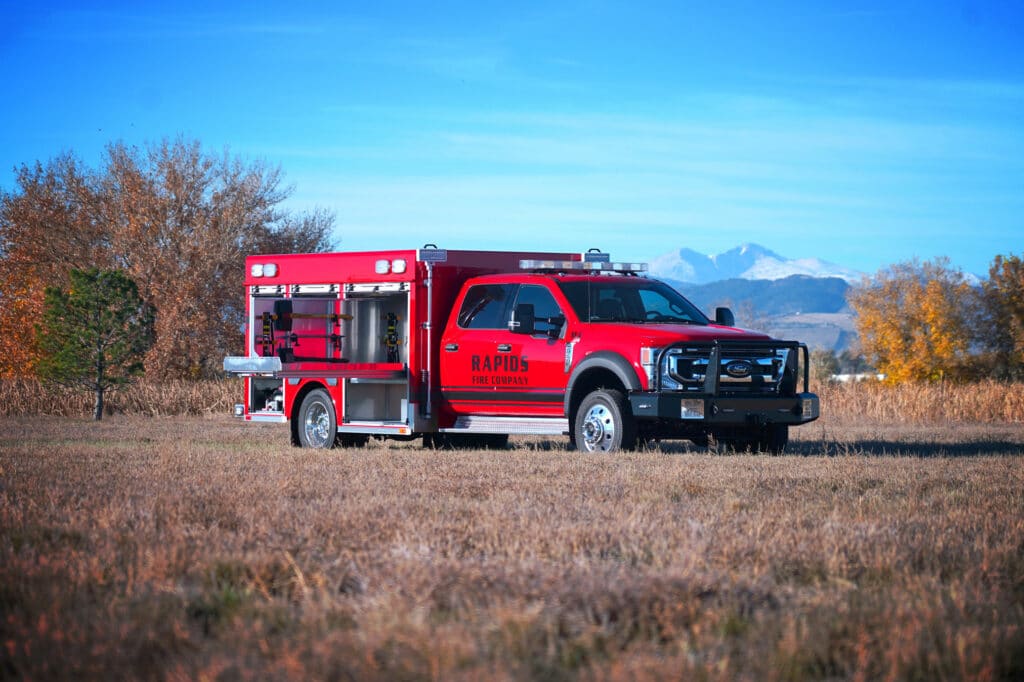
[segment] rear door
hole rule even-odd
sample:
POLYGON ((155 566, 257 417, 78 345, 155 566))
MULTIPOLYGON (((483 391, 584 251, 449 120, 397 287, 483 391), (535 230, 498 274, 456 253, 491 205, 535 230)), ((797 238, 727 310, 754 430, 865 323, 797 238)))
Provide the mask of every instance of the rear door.
POLYGON ((472 285, 463 300, 463 304, 442 338, 441 363, 441 379, 442 395, 455 414, 511 416, 562 416, 565 375, 564 315, 547 287, 530 284, 502 284, 488 283, 472 285), (533 305, 537 323, 534 335, 514 333, 508 328, 515 306, 521 303, 533 305))

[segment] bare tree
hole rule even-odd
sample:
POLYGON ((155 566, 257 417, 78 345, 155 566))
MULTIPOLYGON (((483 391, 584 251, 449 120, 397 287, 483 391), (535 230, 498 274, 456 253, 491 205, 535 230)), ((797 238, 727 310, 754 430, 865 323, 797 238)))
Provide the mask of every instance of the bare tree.
MULTIPOLYGON (((222 356, 241 352, 243 260, 248 253, 327 251, 330 247, 334 216, 321 210, 296 215, 280 207, 293 190, 284 185, 280 169, 258 161, 248 162, 228 153, 206 154, 198 141, 176 138, 138 149, 119 142, 109 145, 100 170, 85 170, 71 154, 18 171, 16 191, 0 195, 0 265, 6 273, 0 284, 0 323, 9 329, 27 315, 39 319, 46 286, 64 286, 71 268, 122 268, 137 285, 144 300, 159 311, 155 324, 155 341, 144 362, 149 377, 202 377, 217 374, 222 356)), ((25 375, 39 356, 29 333, 1 348, 0 373, 25 375)))

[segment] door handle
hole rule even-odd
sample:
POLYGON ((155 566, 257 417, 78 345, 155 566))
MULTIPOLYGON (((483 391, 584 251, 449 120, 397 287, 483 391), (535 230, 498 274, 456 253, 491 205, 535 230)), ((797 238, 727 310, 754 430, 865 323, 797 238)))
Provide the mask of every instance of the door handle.
POLYGON ((498 352, 506 353, 511 352, 512 348, 511 344, 508 343, 498 344, 497 348, 498 352))
POLYGON ((449 343, 445 344, 445 351, 448 352, 452 352, 457 351, 459 347, 457 343, 449 343))

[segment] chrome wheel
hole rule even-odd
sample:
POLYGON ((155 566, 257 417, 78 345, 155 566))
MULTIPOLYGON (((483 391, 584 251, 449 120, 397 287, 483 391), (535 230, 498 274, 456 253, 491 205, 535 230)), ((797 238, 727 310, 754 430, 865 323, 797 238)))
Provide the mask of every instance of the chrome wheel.
POLYGON ((582 427, 582 443, 587 451, 592 452, 598 451, 607 452, 614 449, 615 435, 617 430, 614 415, 605 404, 595 404, 585 414, 582 427))
POLYGON ((304 423, 304 428, 307 442, 313 447, 320 448, 325 448, 329 445, 330 419, 326 408, 321 402, 314 402, 306 412, 304 423))
POLYGON ((586 396, 577 409, 573 421, 573 436, 572 441, 577 449, 583 452, 595 452, 606 453, 633 449, 637 436, 637 428, 624 395, 620 390, 600 388, 586 396))
POLYGON ((329 394, 324 389, 316 389, 308 394, 303 401, 298 417, 298 439, 303 447, 325 449, 334 447, 337 431, 333 405, 329 394))

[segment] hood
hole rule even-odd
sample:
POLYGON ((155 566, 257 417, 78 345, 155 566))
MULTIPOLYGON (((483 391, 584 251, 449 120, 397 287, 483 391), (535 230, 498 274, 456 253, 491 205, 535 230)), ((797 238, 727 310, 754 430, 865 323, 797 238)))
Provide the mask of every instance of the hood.
POLYGON ((660 346, 681 341, 707 342, 721 339, 726 340, 767 340, 773 338, 767 334, 746 329, 714 325, 633 324, 621 323, 590 323, 593 332, 600 331, 617 336, 633 336, 641 338, 643 345, 660 346))

